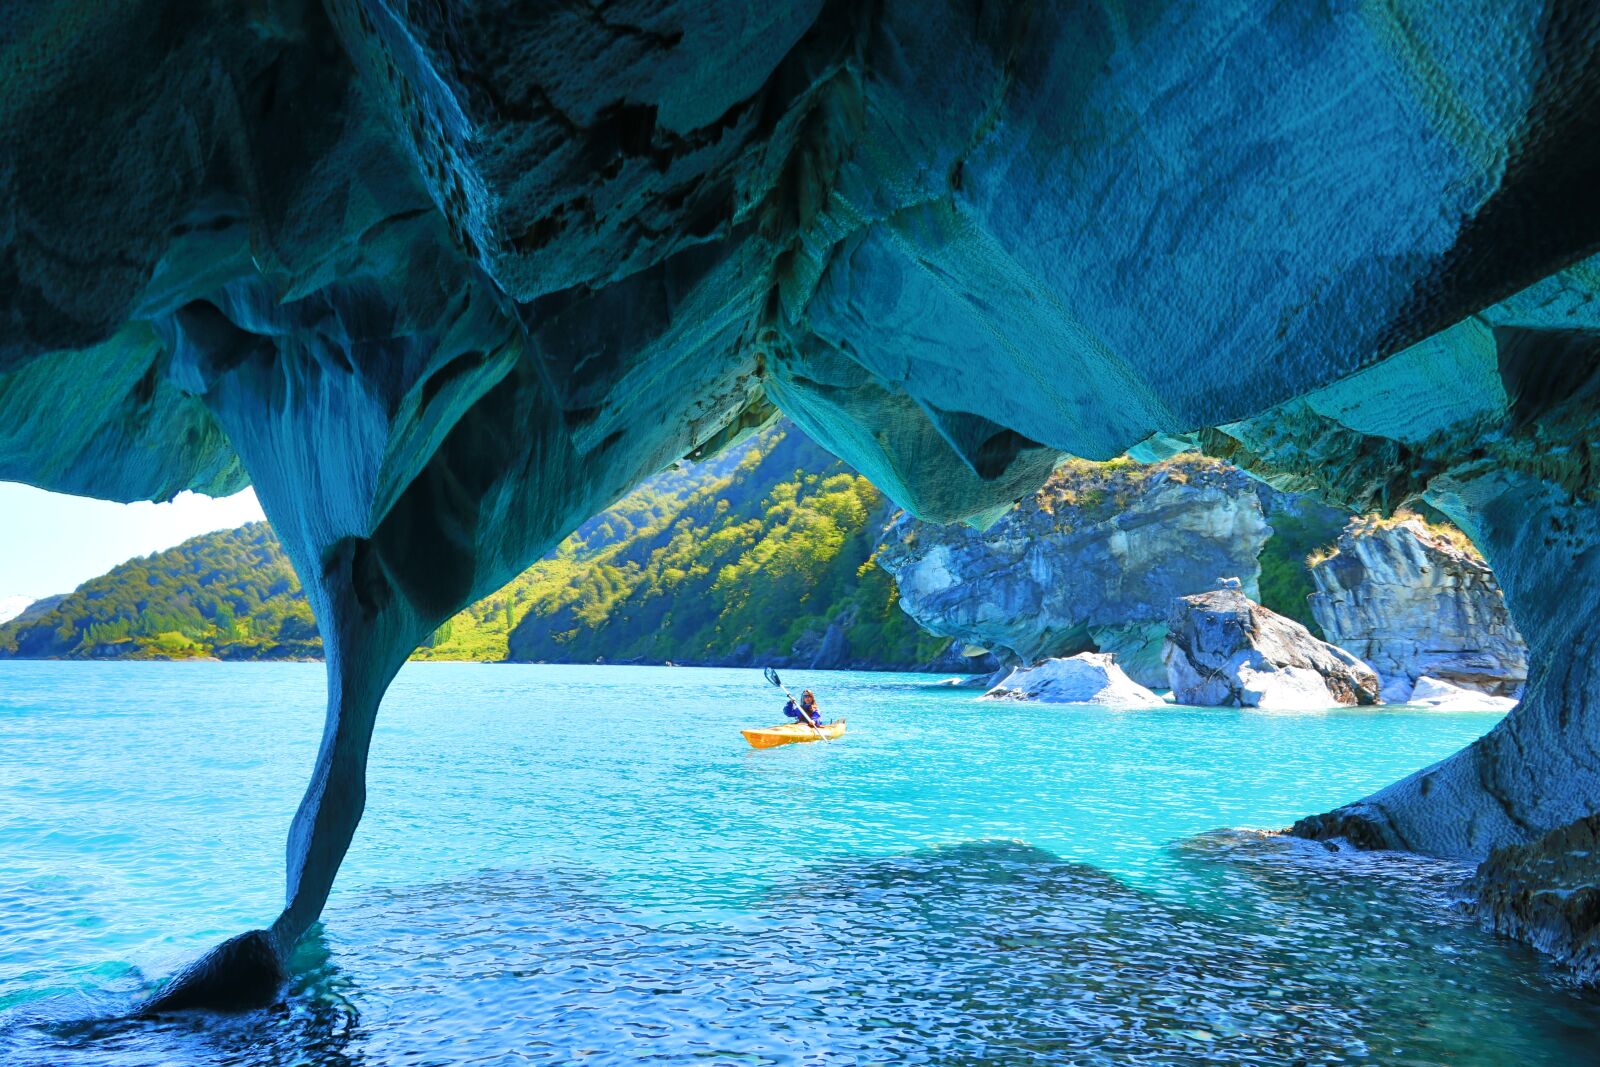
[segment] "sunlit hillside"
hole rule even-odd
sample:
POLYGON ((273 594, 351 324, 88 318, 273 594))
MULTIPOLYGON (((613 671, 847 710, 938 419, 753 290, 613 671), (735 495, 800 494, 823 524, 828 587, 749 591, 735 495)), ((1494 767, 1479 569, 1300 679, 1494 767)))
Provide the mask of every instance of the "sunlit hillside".
MULTIPOLYGON (((682 662, 753 662, 909 667, 931 659, 947 642, 924 634, 898 609, 892 580, 869 561, 887 515, 887 502, 868 482, 801 435, 780 424, 709 460, 661 473, 588 522, 506 587, 450 619, 415 655, 426 659, 682 662)), ((66 596, 42 601, 0 629, 0 656, 67 658, 306 658, 322 654, 314 622, 295 575, 268 525, 256 523, 191 539, 170 550, 129 561, 66 596)))

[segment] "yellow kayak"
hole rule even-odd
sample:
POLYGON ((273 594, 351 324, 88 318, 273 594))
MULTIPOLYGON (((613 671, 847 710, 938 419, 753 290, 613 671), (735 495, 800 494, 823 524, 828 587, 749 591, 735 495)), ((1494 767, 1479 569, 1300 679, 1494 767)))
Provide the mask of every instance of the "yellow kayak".
POLYGON ((772 727, 743 730, 742 734, 752 747, 762 749, 798 742, 812 742, 824 739, 833 739, 842 736, 846 730, 846 720, 842 718, 816 729, 799 723, 792 723, 772 727))

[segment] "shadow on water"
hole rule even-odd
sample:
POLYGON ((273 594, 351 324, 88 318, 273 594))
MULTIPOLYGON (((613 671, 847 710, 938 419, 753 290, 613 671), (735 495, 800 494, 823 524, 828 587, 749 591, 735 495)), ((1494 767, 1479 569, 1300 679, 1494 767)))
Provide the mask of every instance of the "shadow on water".
POLYGON ((1483 1063, 1584 1062, 1592 1053, 1600 1003, 1517 947, 1498 942, 1473 928, 1451 904, 1465 868, 1409 856, 1331 853, 1318 844, 1256 833, 1218 833, 1174 844, 1169 888, 1139 891, 1098 870, 1020 844, 986 842, 886 859, 837 879, 815 870, 796 894, 826 901, 819 933, 853 956, 851 967, 897 985, 893 1030, 949 1043, 949 1056, 921 1054, 927 1062, 1011 1062, 1032 1057, 1080 1062, 1265 1063, 1483 1063), (925 981, 905 965, 903 930, 916 928, 915 953, 940 965, 925 981))
POLYGON ((1516 949, 1477 931, 1451 905, 1461 867, 1403 856, 1327 852, 1321 845, 1258 834, 1214 833, 1172 844, 1163 882, 1137 889, 1102 871, 1014 841, 984 841, 882 857, 822 862, 785 875, 741 910, 693 920, 620 906, 603 877, 581 870, 488 871, 469 879, 353 895, 329 913, 326 930, 296 953, 291 991, 277 1009, 232 1017, 192 1016, 144 1022, 112 1017, 132 1002, 138 975, 124 975, 96 1002, 52 998, 0 1013, 0 1059, 9 1064, 376 1064, 478 1062, 617 1062, 1005 1064, 1035 1062, 1498 1064, 1586 1063, 1600 1017, 1600 1003, 1516 949))

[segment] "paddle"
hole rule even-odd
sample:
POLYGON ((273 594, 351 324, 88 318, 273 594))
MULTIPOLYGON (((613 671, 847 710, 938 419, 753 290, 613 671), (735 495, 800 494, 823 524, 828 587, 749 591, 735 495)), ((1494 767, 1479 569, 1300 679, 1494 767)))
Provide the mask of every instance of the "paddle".
MULTIPOLYGON (((773 667, 767 666, 764 670, 764 676, 768 682, 784 691, 789 700, 804 711, 805 710, 782 683, 781 679, 773 667)), ((831 742, 831 738, 819 726, 813 725, 808 718, 804 720, 825 742, 831 742)))

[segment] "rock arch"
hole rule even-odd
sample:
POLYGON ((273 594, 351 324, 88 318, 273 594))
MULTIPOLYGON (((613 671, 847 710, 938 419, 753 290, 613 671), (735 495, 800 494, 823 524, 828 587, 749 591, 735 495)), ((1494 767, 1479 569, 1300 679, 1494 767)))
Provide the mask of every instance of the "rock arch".
POLYGON ((384 686, 415 643, 457 606, 495 586, 637 480, 692 450, 729 440, 778 407, 921 515, 946 520, 1003 506, 1034 487, 1059 455, 1158 454, 1194 437, 1278 481, 1314 484, 1338 499, 1390 505, 1423 494, 1470 531, 1494 562, 1537 663, 1524 706, 1464 754, 1303 830, 1464 856, 1529 837, 1599 807, 1588 666, 1582 620, 1594 602, 1593 358, 1600 279, 1600 10, 1576 0, 1342 6, 1256 3, 1134 5, 815 0, 776 4, 647 0, 618 9, 265 0, 245 19, 231 3, 22 1, 0 26, 0 477, 111 499, 163 498, 185 487, 220 493, 252 481, 312 597, 329 651, 329 728, 289 845, 287 906, 270 931, 228 943, 166 991, 165 1004, 218 1003, 265 985, 319 908, 360 813, 366 740, 384 686))

